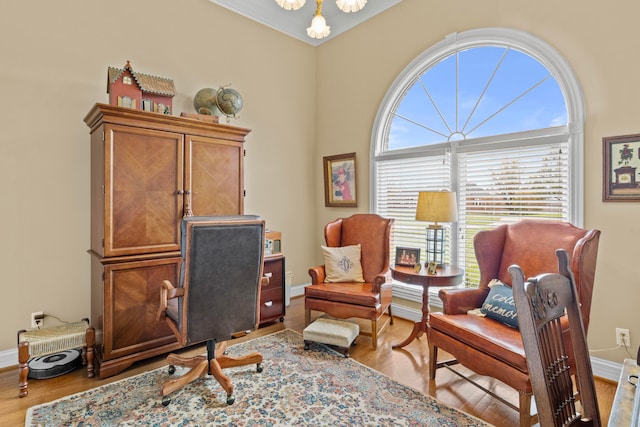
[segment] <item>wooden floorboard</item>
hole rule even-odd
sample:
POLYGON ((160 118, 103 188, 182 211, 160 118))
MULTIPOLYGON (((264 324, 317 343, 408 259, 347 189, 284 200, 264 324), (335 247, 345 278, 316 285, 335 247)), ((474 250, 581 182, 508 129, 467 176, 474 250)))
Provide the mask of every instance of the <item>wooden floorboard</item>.
MULTIPOLYGON (((519 416, 514 410, 444 368, 438 371, 435 383, 428 380, 428 346, 424 336, 402 349, 392 350, 390 345, 403 341, 410 333, 414 323, 396 318, 394 324, 387 327, 380 337, 377 351, 372 350, 370 338, 360 337, 350 353, 352 358, 398 381, 452 406, 500 427, 517 426, 519 416)), ((23 426, 27 409, 31 406, 56 399, 166 365, 164 357, 157 357, 136 364, 121 374, 105 379, 87 379, 85 369, 78 369, 71 373, 49 380, 30 380, 29 385, 29 396, 18 399, 18 382, 17 367, 0 370, 0 426, 23 426)), ((267 325, 243 338, 237 338, 237 342, 265 335, 287 328, 301 332, 304 328, 304 302, 302 297, 292 299, 284 321, 267 325)), ((597 391, 603 425, 607 424, 616 388, 616 383, 596 378, 597 391)), ((476 381, 516 405, 518 398, 517 393, 496 380, 475 376, 476 381)), ((204 346, 197 346, 181 352, 187 355, 205 353, 204 346)), ((361 324, 362 329, 367 328, 367 324, 361 324)))

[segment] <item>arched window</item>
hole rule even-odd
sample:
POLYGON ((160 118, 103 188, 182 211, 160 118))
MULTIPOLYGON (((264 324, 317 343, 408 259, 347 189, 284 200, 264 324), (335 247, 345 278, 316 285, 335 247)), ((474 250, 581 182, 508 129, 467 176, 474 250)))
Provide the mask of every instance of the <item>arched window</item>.
POLYGON ((478 231, 525 218, 561 219, 582 226, 583 156, 583 124, 584 110, 581 90, 567 61, 550 46, 530 34, 515 30, 491 28, 453 34, 426 51, 405 68, 389 89, 378 111, 372 135, 372 211, 384 216, 395 218, 394 241, 395 246, 422 248, 424 254, 426 223, 414 220, 418 192, 444 189, 457 192, 458 223, 448 224, 448 261, 466 269, 466 285, 475 286, 478 276, 473 249, 473 238, 478 231))

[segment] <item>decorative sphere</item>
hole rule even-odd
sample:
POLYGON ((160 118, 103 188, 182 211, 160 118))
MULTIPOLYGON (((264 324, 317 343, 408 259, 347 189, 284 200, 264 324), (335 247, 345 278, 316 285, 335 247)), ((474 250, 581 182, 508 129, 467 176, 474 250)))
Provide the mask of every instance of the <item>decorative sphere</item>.
POLYGON ((243 100, 239 92, 234 89, 230 88, 221 88, 216 91, 216 105, 221 112, 228 117, 233 117, 242 110, 243 104, 243 100))
POLYGON ((216 102, 217 90, 210 88, 205 88, 198 91, 194 97, 194 108, 198 114, 211 115, 218 116, 218 110, 216 102))

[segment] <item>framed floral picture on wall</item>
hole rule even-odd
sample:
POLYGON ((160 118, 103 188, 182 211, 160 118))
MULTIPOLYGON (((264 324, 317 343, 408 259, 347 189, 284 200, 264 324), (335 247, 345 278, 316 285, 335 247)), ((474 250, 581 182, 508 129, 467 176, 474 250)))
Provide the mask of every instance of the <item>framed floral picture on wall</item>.
POLYGON ((324 157, 323 162, 324 166, 325 206, 330 207, 357 207, 356 163, 356 153, 348 153, 344 154, 324 157))

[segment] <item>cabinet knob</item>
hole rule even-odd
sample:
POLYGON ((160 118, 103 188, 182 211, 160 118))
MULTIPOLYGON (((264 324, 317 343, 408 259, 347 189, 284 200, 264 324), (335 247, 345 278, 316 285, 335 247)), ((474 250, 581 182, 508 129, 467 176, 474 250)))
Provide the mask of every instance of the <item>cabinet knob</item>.
POLYGON ((178 190, 177 193, 179 195, 183 195, 184 193, 184 191, 182 190, 178 190))
POLYGON ((267 307, 271 307, 273 304, 273 302, 272 301, 268 301, 263 304, 267 307))

